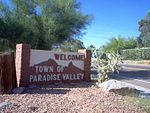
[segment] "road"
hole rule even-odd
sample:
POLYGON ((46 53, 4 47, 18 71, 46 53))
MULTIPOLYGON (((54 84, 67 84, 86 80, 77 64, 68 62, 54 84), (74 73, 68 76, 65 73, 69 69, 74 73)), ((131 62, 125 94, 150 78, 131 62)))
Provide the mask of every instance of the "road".
POLYGON ((122 71, 121 70, 119 74, 111 74, 111 77, 115 79, 129 83, 140 86, 146 88, 150 89, 150 70, 144 69, 134 68, 128 67, 124 67, 122 71))
MULTIPOLYGON (((121 70, 119 74, 110 74, 111 77, 120 81, 126 82, 131 84, 135 85, 149 89, 150 89, 150 65, 143 65, 127 64, 122 64, 123 69, 121 70)), ((92 71, 93 74, 96 74, 96 71, 92 71)))

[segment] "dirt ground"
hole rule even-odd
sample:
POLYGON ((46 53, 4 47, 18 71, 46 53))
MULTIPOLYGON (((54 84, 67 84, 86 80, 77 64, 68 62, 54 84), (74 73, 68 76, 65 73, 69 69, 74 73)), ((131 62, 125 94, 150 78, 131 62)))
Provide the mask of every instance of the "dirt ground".
POLYGON ((150 60, 141 60, 137 61, 129 60, 125 60, 122 62, 132 64, 150 64, 150 60))
POLYGON ((10 102, 14 104, 12 106, 0 109, 1 113, 145 113, 145 111, 140 108, 139 108, 133 104, 129 103, 127 99, 123 96, 118 95, 112 92, 107 92, 102 89, 94 87, 91 87, 92 83, 87 83, 83 82, 85 83, 79 83, 63 84, 59 84, 43 86, 38 86, 30 88, 26 88, 26 91, 22 94, 8 94, 0 95, 0 103, 3 102, 10 102))

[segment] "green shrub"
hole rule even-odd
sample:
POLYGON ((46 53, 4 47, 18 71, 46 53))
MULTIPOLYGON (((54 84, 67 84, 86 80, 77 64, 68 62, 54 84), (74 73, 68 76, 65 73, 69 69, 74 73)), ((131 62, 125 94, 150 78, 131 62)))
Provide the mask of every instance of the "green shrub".
POLYGON ((130 49, 123 50, 121 53, 121 57, 122 56, 124 60, 149 60, 150 58, 150 47, 146 48, 142 48, 130 49))
POLYGON ((108 74, 115 72, 119 72, 120 68, 120 66, 118 65, 121 61, 121 58, 119 54, 113 53, 98 53, 97 51, 96 56, 96 61, 93 67, 95 67, 97 69, 98 73, 98 83, 101 83, 108 79, 109 79, 109 75, 108 74))

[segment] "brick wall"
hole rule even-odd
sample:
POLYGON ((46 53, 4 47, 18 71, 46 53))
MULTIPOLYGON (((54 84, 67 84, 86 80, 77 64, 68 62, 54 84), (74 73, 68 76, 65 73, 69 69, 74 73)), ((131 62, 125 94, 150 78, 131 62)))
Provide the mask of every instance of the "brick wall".
POLYGON ((80 53, 84 53, 85 55, 84 67, 85 81, 91 81, 90 74, 91 76, 91 59, 92 53, 91 55, 91 50, 82 49, 77 51, 80 53))
POLYGON ((29 73, 28 67, 29 69, 30 57, 30 52, 31 46, 27 44, 17 44, 16 47, 16 72, 17 80, 17 84, 18 88, 20 86, 24 86, 28 83, 24 82, 29 80, 26 79, 29 79, 25 76, 29 73))
MULTIPOLYGON (((30 63, 30 54, 31 46, 27 44, 17 44, 16 47, 16 71, 17 81, 17 85, 18 87, 23 86, 27 86, 29 83, 29 76, 31 73, 30 74, 31 70, 31 67, 29 67, 30 63)), ((83 53, 85 55, 84 68, 84 74, 85 76, 84 81, 91 81, 90 77, 91 73, 91 68, 90 70, 91 62, 91 51, 89 50, 81 49, 83 50, 78 50, 78 53, 83 53)))

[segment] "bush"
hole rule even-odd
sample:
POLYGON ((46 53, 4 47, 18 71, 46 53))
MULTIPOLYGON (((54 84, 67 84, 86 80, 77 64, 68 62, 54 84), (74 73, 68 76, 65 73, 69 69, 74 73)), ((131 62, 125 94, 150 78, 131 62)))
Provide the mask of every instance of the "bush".
POLYGON ((122 56, 124 60, 150 60, 150 47, 146 48, 142 48, 130 49, 123 50, 121 53, 121 57, 122 56))
POLYGON ((98 53, 97 51, 96 56, 96 61, 93 67, 97 69, 98 73, 98 83, 100 83, 104 82, 104 81, 109 79, 109 75, 110 73, 119 72, 119 70, 122 68, 117 64, 121 63, 121 58, 119 54, 113 53, 98 53))

